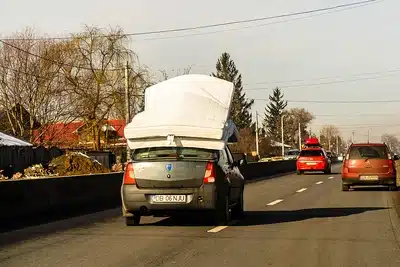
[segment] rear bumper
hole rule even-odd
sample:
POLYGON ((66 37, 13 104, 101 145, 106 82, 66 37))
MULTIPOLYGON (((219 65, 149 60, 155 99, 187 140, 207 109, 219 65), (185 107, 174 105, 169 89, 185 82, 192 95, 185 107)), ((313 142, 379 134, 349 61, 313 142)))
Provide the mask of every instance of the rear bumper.
POLYGON ((354 177, 350 178, 342 177, 342 183, 345 185, 392 185, 396 184, 396 177, 391 176, 387 177, 383 176, 384 177, 379 177, 378 180, 361 180, 359 177, 355 178, 354 177))
POLYGON ((300 171, 325 171, 327 166, 326 165, 325 163, 318 163, 314 165, 308 165, 304 163, 297 163, 297 170, 300 171))
POLYGON ((172 213, 182 211, 216 210, 216 186, 213 184, 207 184, 197 188, 181 188, 159 189, 140 189, 133 185, 122 185, 121 190, 121 195, 123 210, 123 216, 127 217, 132 215, 132 213, 139 212, 144 215, 153 215, 158 213, 163 214, 172 213), (151 198, 152 195, 186 195, 186 203, 154 203, 151 198))

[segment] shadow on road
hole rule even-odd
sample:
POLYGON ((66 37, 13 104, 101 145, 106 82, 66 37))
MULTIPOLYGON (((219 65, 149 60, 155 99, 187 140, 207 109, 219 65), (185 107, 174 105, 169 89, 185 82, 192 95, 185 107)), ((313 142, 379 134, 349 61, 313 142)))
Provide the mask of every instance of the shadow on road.
POLYGON ((111 204, 107 209, 90 206, 84 207, 80 207, 80 209, 66 211, 62 212, 43 213, 32 218, 14 218, 16 219, 0 223, 0 248, 11 244, 39 237, 42 237, 53 233, 78 227, 89 227, 95 223, 99 223, 104 222, 112 218, 121 217, 121 211, 119 207, 111 204), (30 229, 28 228, 34 225, 34 229, 30 229))
MULTIPOLYGON (((301 221, 316 218, 329 218, 349 216, 366 212, 387 209, 386 207, 362 207, 358 208, 317 208, 296 210, 278 211, 247 211, 242 219, 234 222, 233 225, 238 226, 267 225, 272 224, 301 221)), ((191 216, 185 216, 183 217, 170 217, 155 223, 144 225, 145 226, 214 226, 213 222, 205 217, 191 216)))
POLYGON ((388 208, 384 207, 361 207, 359 208, 316 208, 295 210, 279 211, 247 211, 244 219, 238 222, 235 226, 267 225, 272 224, 301 221, 316 218, 329 218, 342 217, 354 215, 359 214, 370 211, 374 211, 386 209, 388 208))
POLYGON ((386 186, 358 186, 356 187, 352 187, 352 191, 356 191, 360 192, 364 191, 368 192, 377 191, 390 191, 388 187, 386 186))

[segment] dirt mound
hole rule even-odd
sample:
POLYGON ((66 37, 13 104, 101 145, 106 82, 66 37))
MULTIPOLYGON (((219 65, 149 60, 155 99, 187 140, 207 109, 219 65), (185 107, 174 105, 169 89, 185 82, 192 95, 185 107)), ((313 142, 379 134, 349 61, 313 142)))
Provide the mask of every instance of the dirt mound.
MULTIPOLYGON (((43 168, 42 164, 36 164, 25 169, 23 173, 23 178, 28 178, 45 177, 54 176, 58 174, 54 174, 51 170, 43 168)), ((18 179, 22 177, 20 177, 13 177, 13 179, 18 179)))
POLYGON ((110 170, 97 161, 92 159, 88 156, 82 153, 76 152, 71 152, 73 153, 68 153, 52 160, 48 168, 51 169, 52 173, 55 173, 60 176, 79 175, 92 174, 105 173, 109 173, 110 170))

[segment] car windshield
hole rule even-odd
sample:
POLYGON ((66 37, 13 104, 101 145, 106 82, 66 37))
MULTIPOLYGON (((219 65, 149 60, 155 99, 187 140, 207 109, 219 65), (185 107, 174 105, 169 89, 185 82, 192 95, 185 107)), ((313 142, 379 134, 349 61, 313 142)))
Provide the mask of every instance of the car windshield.
POLYGON ((323 150, 303 150, 302 152, 301 150, 300 157, 309 157, 318 156, 322 156, 324 155, 322 151, 323 150))
POLYGON ((363 159, 367 158, 372 159, 388 159, 388 152, 385 146, 352 146, 349 153, 349 158, 352 159, 363 159))
POLYGON ((172 159, 183 160, 187 159, 194 160, 209 160, 217 158, 217 154, 215 151, 211 150, 196 148, 169 147, 153 147, 151 148, 146 148, 136 149, 133 153, 133 160, 136 161, 159 160, 160 159, 172 159))

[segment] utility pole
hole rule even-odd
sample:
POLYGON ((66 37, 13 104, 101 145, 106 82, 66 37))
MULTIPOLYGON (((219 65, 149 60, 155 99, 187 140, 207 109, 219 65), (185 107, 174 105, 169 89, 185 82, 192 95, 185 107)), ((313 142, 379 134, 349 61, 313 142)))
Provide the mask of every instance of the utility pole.
POLYGON ((355 141, 355 136, 354 138, 355 134, 353 130, 352 132, 352 143, 356 142, 355 141))
POLYGON ((331 139, 330 133, 328 130, 328 150, 331 151, 331 141, 330 143, 331 139))
MULTIPOLYGON (((126 118, 125 116, 126 122, 126 127, 130 122, 130 112, 129 85, 129 63, 130 62, 126 61, 125 72, 125 100, 126 118)), ((127 142, 126 153, 127 161, 129 161, 131 159, 130 154, 130 150, 127 142)))
POLYGON ((368 136, 367 143, 370 143, 370 129, 368 129, 368 136))
POLYGON ((336 153, 338 156, 339 152, 339 137, 337 134, 336 139, 336 153))
POLYGON ((283 126, 284 121, 283 120, 285 115, 281 115, 281 142, 282 148, 281 146, 282 150, 282 158, 284 155, 284 124, 283 126))
POLYGON ((298 123, 298 128, 299 142, 299 150, 301 150, 301 123, 298 123))
POLYGON ((256 149, 257 155, 259 158, 259 134, 258 119, 258 113, 256 110, 256 149))

